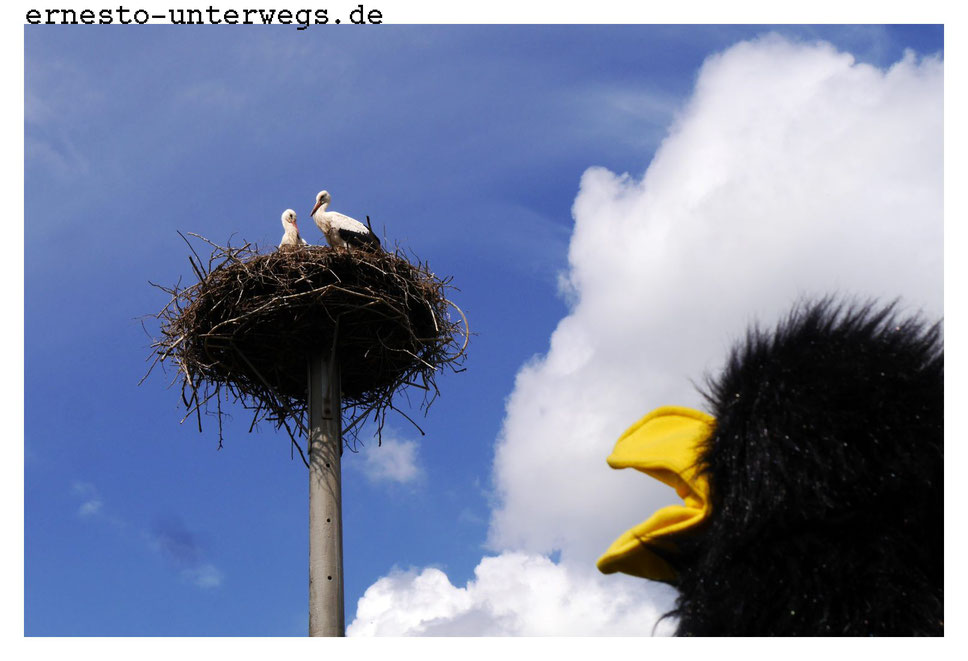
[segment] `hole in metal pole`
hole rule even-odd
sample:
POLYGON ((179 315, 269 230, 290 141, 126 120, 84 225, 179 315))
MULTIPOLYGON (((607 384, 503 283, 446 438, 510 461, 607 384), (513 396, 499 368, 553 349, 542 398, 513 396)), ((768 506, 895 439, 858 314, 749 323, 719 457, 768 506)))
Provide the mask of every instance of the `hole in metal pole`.
POLYGON ((332 576, 328 576, 327 578, 328 580, 332 580, 332 576))

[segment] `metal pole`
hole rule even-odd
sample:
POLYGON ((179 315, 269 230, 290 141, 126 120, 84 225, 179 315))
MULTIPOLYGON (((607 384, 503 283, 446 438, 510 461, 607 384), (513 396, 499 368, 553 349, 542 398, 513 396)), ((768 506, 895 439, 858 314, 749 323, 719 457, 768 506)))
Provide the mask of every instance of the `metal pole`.
POLYGON ((341 434, 340 382, 338 363, 325 352, 320 351, 310 358, 308 391, 310 419, 309 462, 309 636, 345 636, 343 584, 340 457, 342 441, 341 434))

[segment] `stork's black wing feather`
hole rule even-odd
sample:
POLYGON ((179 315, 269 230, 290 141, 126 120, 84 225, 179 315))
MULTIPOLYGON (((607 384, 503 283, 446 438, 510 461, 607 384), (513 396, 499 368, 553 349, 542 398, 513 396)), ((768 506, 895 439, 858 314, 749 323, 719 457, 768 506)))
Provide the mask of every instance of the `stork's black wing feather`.
POLYGON ((381 244, 377 236, 371 232, 364 233, 343 229, 338 229, 339 236, 349 244, 355 247, 380 247, 381 244))

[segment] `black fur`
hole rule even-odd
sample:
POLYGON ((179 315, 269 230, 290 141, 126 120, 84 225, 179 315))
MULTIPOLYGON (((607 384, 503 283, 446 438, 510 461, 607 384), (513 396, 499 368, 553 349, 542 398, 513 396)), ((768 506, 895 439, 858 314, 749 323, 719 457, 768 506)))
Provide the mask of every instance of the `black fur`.
POLYGON ((702 530, 679 543, 680 553, 669 559, 678 570, 677 635, 943 635, 943 349, 940 324, 929 325, 916 318, 899 321, 894 306, 842 306, 827 300, 798 307, 772 334, 752 328, 743 344, 734 349, 721 376, 710 382, 707 397, 718 423, 699 460, 710 481, 712 514, 702 530))

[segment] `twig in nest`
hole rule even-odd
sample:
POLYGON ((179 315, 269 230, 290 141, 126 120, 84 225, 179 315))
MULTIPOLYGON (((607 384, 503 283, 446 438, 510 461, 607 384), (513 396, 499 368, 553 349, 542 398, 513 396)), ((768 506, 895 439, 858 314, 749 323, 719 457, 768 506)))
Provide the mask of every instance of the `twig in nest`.
POLYGON ((263 419, 285 429, 305 462, 305 456, 297 438, 307 438, 307 363, 312 352, 324 347, 338 358, 341 372, 343 436, 355 443, 358 431, 371 415, 380 437, 389 410, 397 411, 423 433, 418 424, 391 403, 394 395, 414 386, 424 393, 420 407, 426 410, 439 393, 434 379, 441 370, 461 371, 469 334, 465 314, 445 296, 450 280, 438 278, 424 262, 407 260, 401 252, 335 250, 316 246, 259 254, 258 248, 246 242, 242 247, 220 246, 197 234, 187 233, 212 247, 208 265, 193 247, 189 260, 199 282, 185 288, 156 286, 171 297, 157 315, 160 337, 152 341, 151 371, 157 363, 175 365, 188 415, 194 412, 201 426, 201 411, 218 417, 220 446, 222 439, 222 398, 253 411, 252 429, 263 419), (214 398, 216 411, 208 410, 214 398))

